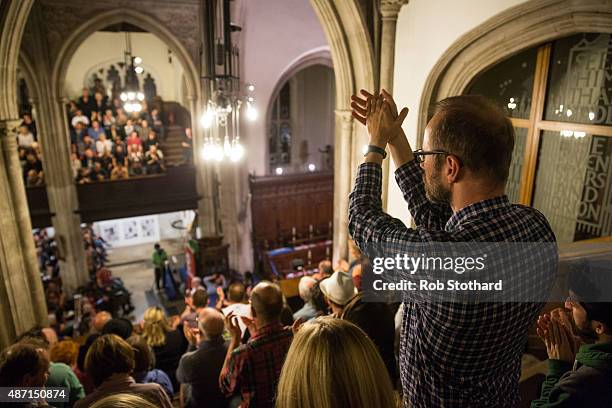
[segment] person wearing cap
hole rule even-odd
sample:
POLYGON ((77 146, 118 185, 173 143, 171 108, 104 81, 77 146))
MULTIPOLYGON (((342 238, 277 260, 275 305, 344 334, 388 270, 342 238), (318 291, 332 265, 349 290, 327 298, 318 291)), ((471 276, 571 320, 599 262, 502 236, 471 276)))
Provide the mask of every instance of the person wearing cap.
POLYGON ((580 270, 570 273, 569 282, 569 296, 565 303, 565 310, 560 308, 540 316, 537 323, 537 333, 543 340, 546 346, 549 358, 548 374, 542 386, 540 398, 531 402, 531 408, 592 407, 612 407, 612 301, 612 293, 609 289, 612 282, 612 272, 607 261, 607 265, 588 262, 581 266, 580 270), (573 334, 576 330, 578 337, 573 334))
POLYGON ((353 297, 357 293, 351 277, 348 273, 340 271, 336 271, 327 279, 321 281, 320 286, 321 291, 325 297, 331 309, 334 316, 339 317, 342 315, 345 306, 353 297))

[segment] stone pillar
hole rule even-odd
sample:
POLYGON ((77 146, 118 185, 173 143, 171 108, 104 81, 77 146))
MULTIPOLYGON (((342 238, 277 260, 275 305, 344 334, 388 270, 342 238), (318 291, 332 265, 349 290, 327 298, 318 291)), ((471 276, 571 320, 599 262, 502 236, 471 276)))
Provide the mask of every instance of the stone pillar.
POLYGON ((0 308, 0 349, 8 346, 15 336, 37 324, 47 325, 47 309, 32 234, 32 229, 24 186, 22 169, 17 155, 16 128, 22 120, 0 120, 0 143, 1 147, 0 162, 0 308))
POLYGON ((81 219, 78 213, 78 197, 70 163, 70 138, 65 107, 68 102, 65 98, 54 98, 49 93, 38 101, 33 101, 38 113, 39 141, 43 156, 42 162, 50 210, 52 214, 52 223, 59 252, 60 271, 62 278, 63 289, 69 296, 80 286, 86 284, 89 280, 89 275, 81 230, 81 219))
POLYGON ((353 128, 354 122, 350 110, 335 110, 336 126, 334 147, 334 202, 333 225, 333 261, 334 263, 340 259, 347 259, 348 251, 348 205, 349 195, 351 190, 352 171, 357 169, 346 165, 346 163, 351 163, 351 159, 353 147, 353 128))
MULTIPOLYGON (((381 0, 380 10, 382 19, 380 54, 380 76, 379 89, 386 89, 388 92, 393 93, 394 62, 396 29, 398 15, 402 6, 408 3, 408 0, 381 0)), ((382 197, 383 209, 387 208, 388 191, 390 172, 389 166, 390 161, 386 159, 383 163, 382 197)))
POLYGON ((198 223, 203 237, 214 237, 220 235, 221 231, 219 219, 218 202, 218 181, 216 175, 217 171, 214 164, 203 160, 201 153, 204 143, 204 131, 200 125, 199 117, 202 111, 196 97, 189 94, 190 109, 192 121, 193 149, 194 159, 194 163, 196 170, 196 175, 197 191, 200 198, 198 202, 198 223))

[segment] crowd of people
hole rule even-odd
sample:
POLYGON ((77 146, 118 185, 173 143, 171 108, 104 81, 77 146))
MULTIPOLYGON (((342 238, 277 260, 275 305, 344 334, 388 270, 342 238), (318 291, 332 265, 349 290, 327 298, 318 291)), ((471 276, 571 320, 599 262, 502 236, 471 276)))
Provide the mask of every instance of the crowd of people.
MULTIPOLYGON (((74 179, 79 183, 122 179, 149 174, 159 174, 165 172, 164 154, 160 147, 166 131, 166 124, 159 106, 149 107, 146 100, 141 102, 142 111, 129 114, 125 111, 119 98, 109 100, 103 89, 93 89, 83 88, 82 95, 68 104, 68 122, 70 130, 70 163, 74 179)), ((25 112, 17 136, 18 152, 22 167, 25 182, 27 187, 44 185, 44 175, 42 163, 42 154, 38 140, 36 124, 30 112, 25 112)), ((190 142, 190 131, 186 130, 185 141, 190 142)))
POLYGON ((73 175, 78 183, 87 183, 95 181, 115 180, 148 174, 159 174, 165 172, 164 156, 159 143, 164 136, 165 126, 159 107, 149 108, 146 101, 141 101, 142 111, 129 114, 124 110, 120 98, 115 98, 110 102, 101 89, 94 89, 92 98, 89 88, 83 88, 82 95, 75 101, 69 102, 68 115, 70 130, 71 154, 71 164, 73 175))

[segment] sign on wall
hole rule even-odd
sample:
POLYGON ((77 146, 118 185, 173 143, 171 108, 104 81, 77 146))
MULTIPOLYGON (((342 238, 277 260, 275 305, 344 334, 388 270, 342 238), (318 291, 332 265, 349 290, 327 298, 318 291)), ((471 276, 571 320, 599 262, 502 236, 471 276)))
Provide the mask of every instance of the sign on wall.
POLYGON ((103 239, 114 247, 121 247, 146 243, 156 242, 160 240, 160 230, 157 215, 119 219, 94 223, 94 228, 103 239))

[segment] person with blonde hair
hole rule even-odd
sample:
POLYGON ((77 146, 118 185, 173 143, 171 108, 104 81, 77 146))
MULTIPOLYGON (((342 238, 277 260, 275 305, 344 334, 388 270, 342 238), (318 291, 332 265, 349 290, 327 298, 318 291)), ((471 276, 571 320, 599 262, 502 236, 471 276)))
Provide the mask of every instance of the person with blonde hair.
POLYGON ((363 408, 384 408, 395 407, 399 405, 385 366, 375 346, 360 328, 347 321, 327 316, 314 319, 301 326, 293 340, 281 372, 276 399, 276 408, 331 408, 340 407, 363 408))
POLYGON ((125 393, 121 393, 119 394, 115 394, 104 398, 94 403, 90 408, 157 408, 156 406, 147 400, 139 396, 125 393))
POLYGON ((143 331, 142 336, 148 345, 152 348, 155 355, 155 368, 159 369, 166 373, 170 378, 174 390, 178 390, 180 386, 176 378, 175 373, 182 355, 187 351, 188 343, 181 330, 172 329, 172 327, 168 321, 163 310, 159 307, 150 307, 145 311, 142 326, 143 331))

